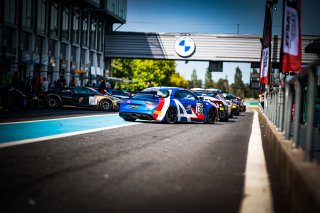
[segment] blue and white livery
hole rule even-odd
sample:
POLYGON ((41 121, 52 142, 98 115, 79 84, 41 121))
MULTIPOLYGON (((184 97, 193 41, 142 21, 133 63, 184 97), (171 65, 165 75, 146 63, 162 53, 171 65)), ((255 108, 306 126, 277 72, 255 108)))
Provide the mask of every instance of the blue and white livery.
POLYGON ((170 123, 183 122, 196 122, 215 123, 217 116, 217 110, 215 105, 201 99, 186 89, 174 87, 154 87, 150 88, 147 88, 121 103, 119 114, 125 121, 135 121, 136 119, 147 120, 153 120, 170 123))

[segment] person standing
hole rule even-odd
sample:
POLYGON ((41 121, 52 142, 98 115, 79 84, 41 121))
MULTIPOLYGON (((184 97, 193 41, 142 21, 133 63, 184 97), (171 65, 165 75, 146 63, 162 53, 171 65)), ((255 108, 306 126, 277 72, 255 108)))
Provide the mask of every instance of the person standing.
POLYGON ((106 86, 106 84, 103 78, 101 77, 99 80, 100 82, 98 90, 100 93, 105 94, 106 86))
POLYGON ((58 88, 62 88, 66 87, 66 81, 64 77, 65 76, 60 76, 60 77, 57 82, 57 86, 58 88))

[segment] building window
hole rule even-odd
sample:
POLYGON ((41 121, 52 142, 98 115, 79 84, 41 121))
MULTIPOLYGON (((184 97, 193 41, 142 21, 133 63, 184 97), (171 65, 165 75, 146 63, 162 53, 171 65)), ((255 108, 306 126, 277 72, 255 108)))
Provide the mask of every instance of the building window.
POLYGON ((97 54, 97 65, 95 66, 100 67, 101 67, 101 60, 102 54, 97 54))
POLYGON ((40 33, 45 33, 46 16, 46 0, 39 0, 38 3, 38 9, 37 16, 38 14, 37 23, 37 32, 40 33))
POLYGON ((80 44, 80 15, 77 8, 76 7, 73 11, 73 18, 72 35, 72 42, 75 44, 80 44))
POLYGON ((5 0, 4 6, 5 4, 4 15, 4 21, 9 22, 7 23, 15 24, 16 22, 15 18, 16 10, 16 1, 12 0, 5 0))
POLYGON ((22 26, 30 28, 32 27, 32 0, 25 0, 21 2, 23 3, 22 6, 22 17, 21 15, 22 21, 22 26))
POLYGON ((77 67, 77 61, 78 63, 77 54, 77 50, 78 48, 74 46, 72 46, 71 51, 71 60, 70 58, 71 62, 71 69, 76 69, 77 67))
POLYGON ((67 40, 69 40, 69 9, 65 7, 63 8, 62 21, 62 39, 67 40))
POLYGON ((82 25, 82 46, 87 47, 88 45, 88 20, 86 16, 83 20, 82 25))
POLYGON ((29 34, 26 32, 22 31, 20 34, 20 49, 24 51, 28 51, 30 50, 29 47, 30 47, 29 42, 29 34))
POLYGON ((96 49, 95 40, 96 42, 96 22, 95 20, 91 20, 91 24, 90 39, 90 48, 92 49, 96 49))
POLYGON ((50 36, 55 38, 58 37, 58 4, 55 2, 51 4, 50 11, 50 19, 51 17, 50 24, 50 36))
POLYGON ((97 51, 102 52, 103 50, 103 23, 99 22, 98 25, 98 31, 97 46, 97 51))

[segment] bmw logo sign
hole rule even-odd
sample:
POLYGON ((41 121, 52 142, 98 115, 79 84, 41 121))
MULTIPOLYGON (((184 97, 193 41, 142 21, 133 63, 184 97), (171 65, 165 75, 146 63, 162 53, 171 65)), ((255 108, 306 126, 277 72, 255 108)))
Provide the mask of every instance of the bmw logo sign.
POLYGON ((187 36, 182 36, 178 38, 175 43, 175 49, 176 53, 182 57, 188 57, 192 55, 194 53, 195 49, 195 45, 194 40, 187 36))

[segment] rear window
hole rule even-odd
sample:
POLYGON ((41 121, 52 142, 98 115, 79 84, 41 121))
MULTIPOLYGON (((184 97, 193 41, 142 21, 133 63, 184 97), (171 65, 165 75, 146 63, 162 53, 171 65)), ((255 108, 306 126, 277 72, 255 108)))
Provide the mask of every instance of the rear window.
POLYGON ((169 96, 169 92, 168 90, 164 90, 158 89, 160 90, 150 90, 138 92, 137 94, 132 97, 134 98, 138 98, 136 99, 141 98, 165 98, 169 96))

